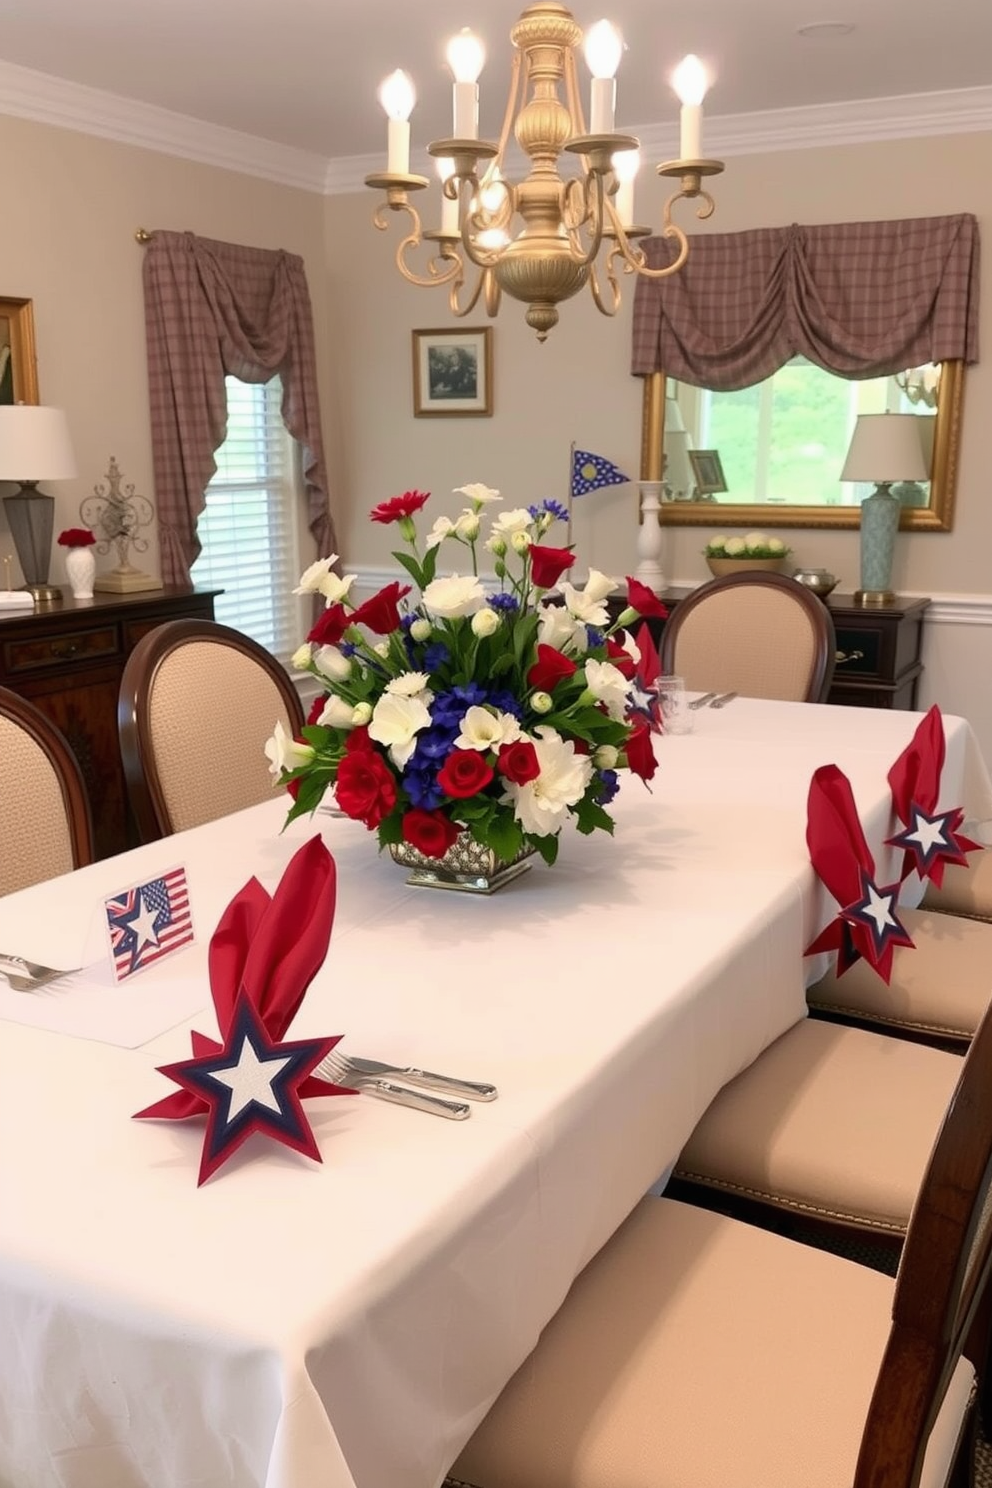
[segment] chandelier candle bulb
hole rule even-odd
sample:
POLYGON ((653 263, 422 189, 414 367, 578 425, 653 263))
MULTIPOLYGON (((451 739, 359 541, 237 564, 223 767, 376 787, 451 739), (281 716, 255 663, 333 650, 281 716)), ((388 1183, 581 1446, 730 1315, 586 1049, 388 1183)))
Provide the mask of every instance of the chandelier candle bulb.
POLYGON ((707 74, 698 57, 690 53, 680 63, 672 79, 673 87, 682 104, 680 116, 680 159, 685 160, 698 160, 702 158, 701 132, 702 128, 702 103, 708 88, 707 74))
POLYGON ((615 210, 622 226, 627 229, 634 225, 634 196, 635 182, 640 163, 640 151, 618 152, 612 161, 619 185, 614 199, 615 210))
POLYGON ((455 139, 473 140, 478 138, 479 124, 479 99, 478 78, 485 60, 485 53, 481 41, 466 27, 452 39, 447 48, 447 60, 455 79, 453 90, 453 135, 455 139))
POLYGON ((607 20, 601 20, 591 27, 586 37, 584 49, 586 61, 592 75, 590 107, 590 132, 594 135, 613 133, 615 128, 616 87, 615 76, 622 53, 622 40, 616 29, 607 20))
POLYGON ((409 173, 410 151, 410 132, 409 117, 415 103, 415 93, 411 79, 404 71, 397 70, 384 81, 379 92, 380 101, 388 117, 388 145, 387 170, 389 174, 405 175, 409 173))

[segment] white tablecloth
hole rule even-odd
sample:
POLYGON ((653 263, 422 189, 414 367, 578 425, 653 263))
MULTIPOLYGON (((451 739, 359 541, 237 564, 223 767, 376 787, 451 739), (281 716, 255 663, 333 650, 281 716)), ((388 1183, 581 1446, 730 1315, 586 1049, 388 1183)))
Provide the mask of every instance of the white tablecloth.
MULTIPOLYGON (((0 1485, 26 1488, 433 1488, 580 1271, 678 1151, 715 1092, 805 1012, 803 947, 836 909, 815 885, 804 845, 806 787, 815 766, 834 761, 848 772, 873 847, 892 829, 885 773, 919 721, 915 715, 737 701, 721 712, 701 711, 694 735, 662 739, 652 793, 629 780, 616 803, 616 837, 566 835, 557 867, 536 867, 490 900, 405 888, 404 877, 359 825, 321 815, 281 833, 282 799, 0 901, 0 946, 58 964, 80 964, 104 894, 184 861, 202 941, 251 870, 271 889, 299 843, 319 829, 339 862, 338 915, 329 955, 293 1027, 299 1034, 345 1033, 347 1050, 496 1082, 501 1098, 454 1124, 361 1097, 307 1103, 323 1157, 322 1166, 255 1138, 203 1189, 195 1188, 202 1124, 134 1123, 131 1113, 172 1089, 154 1066, 188 1055, 188 1026, 215 1031, 205 982, 201 1014, 133 1051, 5 1022, 0 1031, 0 1485)), ((992 791, 968 725, 948 718, 944 802, 992 817, 992 791)), ((202 948, 187 963, 202 977, 202 948)))

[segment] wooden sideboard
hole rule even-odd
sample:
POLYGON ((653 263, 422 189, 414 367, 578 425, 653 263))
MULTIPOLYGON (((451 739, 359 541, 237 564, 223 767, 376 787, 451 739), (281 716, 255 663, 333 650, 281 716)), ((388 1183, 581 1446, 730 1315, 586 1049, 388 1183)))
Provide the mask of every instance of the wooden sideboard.
POLYGON ((79 761, 90 798, 97 856, 106 857, 138 843, 129 812, 118 740, 117 717, 118 694, 125 661, 136 643, 149 631, 168 620, 183 618, 213 619, 213 601, 218 592, 168 588, 131 595, 97 594, 92 600, 76 600, 65 590, 62 604, 41 605, 32 610, 0 610, 0 684, 33 701, 61 730, 79 761))
MULTIPOLYGON (((836 667, 827 702, 831 704, 905 710, 916 709, 918 684, 923 668, 921 657, 924 617, 930 598, 896 598, 892 605, 874 607, 855 604, 853 595, 834 593, 826 600, 836 631, 836 667)), ((666 590, 660 597, 670 610, 686 597, 690 590, 666 590)), ((624 606, 623 598, 613 596, 607 604, 614 618, 624 606)), ((650 628, 658 644, 664 622, 652 622, 650 628)))

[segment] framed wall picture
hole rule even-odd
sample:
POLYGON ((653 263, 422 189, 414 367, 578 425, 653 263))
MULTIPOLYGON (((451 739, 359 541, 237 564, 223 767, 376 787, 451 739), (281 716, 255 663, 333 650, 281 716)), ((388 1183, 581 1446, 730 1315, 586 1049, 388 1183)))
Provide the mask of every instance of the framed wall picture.
POLYGON ((35 405, 39 402, 32 304, 30 299, 0 299, 0 405, 23 403, 35 405))
POLYGON ((474 327, 440 330, 413 330, 413 387, 415 416, 491 416, 493 412, 492 381, 492 327, 474 327))
POLYGON ((725 492, 728 490, 721 461, 718 452, 714 450, 689 450, 688 456, 693 472, 697 494, 702 495, 725 492))

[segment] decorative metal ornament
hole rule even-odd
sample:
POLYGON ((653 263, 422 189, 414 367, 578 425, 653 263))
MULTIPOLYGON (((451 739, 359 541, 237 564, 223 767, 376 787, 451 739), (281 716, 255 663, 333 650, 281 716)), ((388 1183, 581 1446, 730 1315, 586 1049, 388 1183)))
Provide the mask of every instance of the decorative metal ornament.
POLYGON ((161 582, 131 565, 128 551, 148 552, 149 540, 141 532, 154 521, 154 507, 148 498, 136 493, 133 483, 125 484, 115 456, 111 455, 105 479, 94 486, 94 494, 84 499, 80 506, 80 517, 97 535, 96 551, 102 555, 107 554, 114 546, 117 554, 117 567, 96 579, 94 588, 106 592, 125 593, 161 589, 161 582))

